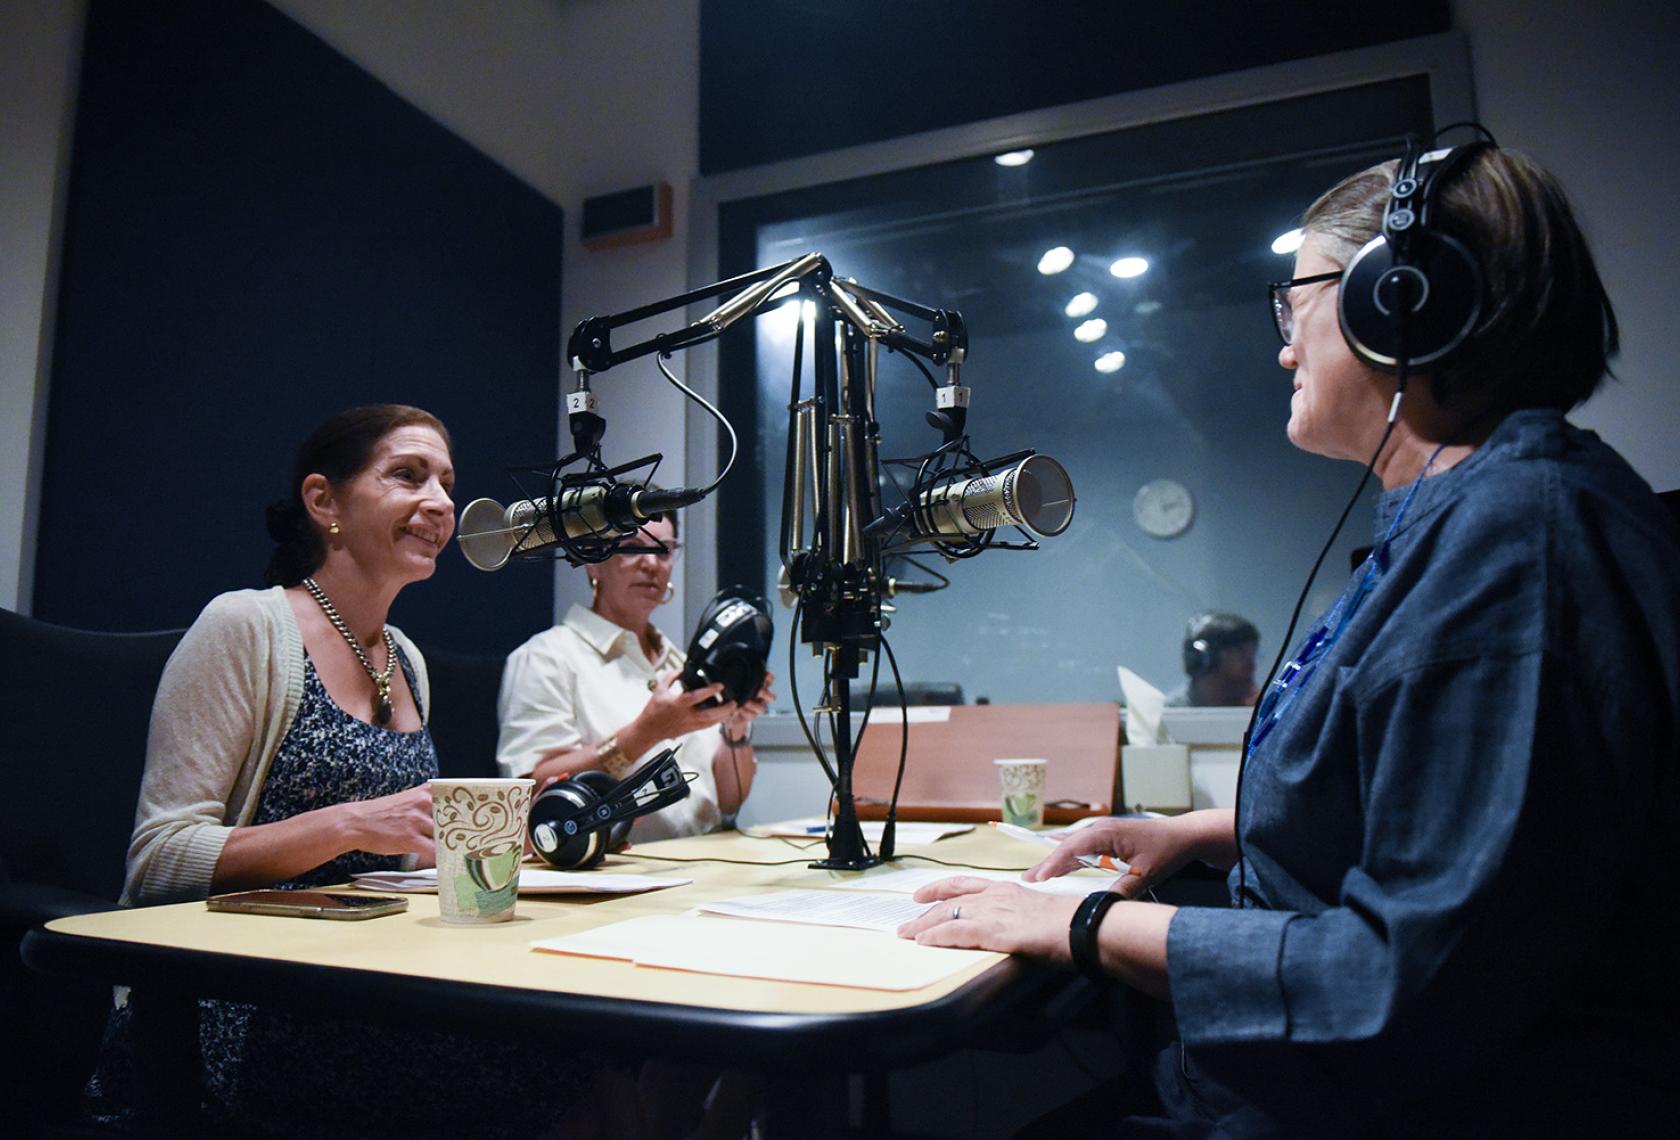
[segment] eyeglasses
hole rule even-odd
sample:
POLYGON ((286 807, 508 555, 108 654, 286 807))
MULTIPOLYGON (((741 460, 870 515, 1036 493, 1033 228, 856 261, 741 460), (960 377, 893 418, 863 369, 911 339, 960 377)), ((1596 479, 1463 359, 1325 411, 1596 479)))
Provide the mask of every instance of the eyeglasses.
POLYGON ((1342 276, 1342 270, 1337 270, 1268 284, 1269 297, 1276 330, 1282 342, 1286 346, 1292 344, 1294 329, 1293 311, 1290 292, 1293 288, 1336 280, 1342 276))
POLYGON ((633 558, 651 556, 660 563, 671 563, 675 561, 683 548, 683 543, 673 540, 664 543, 641 530, 634 538, 632 542, 618 552, 618 557, 633 558), (665 549, 657 549, 662 545, 665 549))

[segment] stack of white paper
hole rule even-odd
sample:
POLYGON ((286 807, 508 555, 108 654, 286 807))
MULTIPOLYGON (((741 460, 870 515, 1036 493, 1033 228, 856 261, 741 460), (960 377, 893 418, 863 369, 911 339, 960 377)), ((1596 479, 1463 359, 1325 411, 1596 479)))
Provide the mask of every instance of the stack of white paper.
POLYGON ((889 892, 911 894, 930 883, 957 876, 976 877, 1003 882, 1013 882, 1041 893, 1080 897, 1109 886, 1117 878, 1113 873, 1094 872, 1077 872, 1041 882, 1024 882, 1019 872, 954 868, 912 868, 876 875, 871 875, 849 882, 832 884, 834 890, 889 892))
POLYGON ((879 931, 828 927, 797 923, 759 923, 691 916, 644 916, 558 938, 533 941, 532 948, 544 952, 631 961, 638 966, 673 969, 731 976, 892 991, 912 990, 930 985, 979 963, 997 961, 1001 956, 990 952, 929 947, 879 931))

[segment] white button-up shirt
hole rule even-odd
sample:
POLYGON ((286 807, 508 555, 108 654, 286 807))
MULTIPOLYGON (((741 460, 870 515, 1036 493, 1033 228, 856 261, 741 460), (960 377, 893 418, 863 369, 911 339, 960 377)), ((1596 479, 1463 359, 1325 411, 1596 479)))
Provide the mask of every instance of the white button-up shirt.
MULTIPOLYGON (((645 707, 657 677, 681 668, 685 658, 662 632, 655 630, 663 649, 657 661, 649 661, 636 635, 590 610, 573 603, 562 623, 536 634, 511 654, 505 664, 499 695, 500 732, 496 759, 504 777, 528 777, 545 752, 560 747, 596 745, 628 725, 645 707)), ((712 764, 722 733, 716 726, 657 744, 634 762, 639 764, 665 746, 677 745, 677 761, 690 780, 688 797, 660 811, 635 819, 630 838, 642 842, 714 831, 721 822, 712 764)))

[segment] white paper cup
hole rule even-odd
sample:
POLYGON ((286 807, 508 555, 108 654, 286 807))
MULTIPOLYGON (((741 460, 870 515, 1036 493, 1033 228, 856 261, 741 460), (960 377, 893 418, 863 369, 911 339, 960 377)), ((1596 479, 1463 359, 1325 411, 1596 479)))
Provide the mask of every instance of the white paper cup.
POLYGON ((1041 758, 1008 758, 994 760, 1000 779, 1003 822, 1021 827, 1038 828, 1043 826, 1047 761, 1041 758))
POLYGON ((438 879, 439 914, 443 921, 462 925, 504 922, 513 917, 527 821, 535 781, 530 778, 431 779, 438 879))

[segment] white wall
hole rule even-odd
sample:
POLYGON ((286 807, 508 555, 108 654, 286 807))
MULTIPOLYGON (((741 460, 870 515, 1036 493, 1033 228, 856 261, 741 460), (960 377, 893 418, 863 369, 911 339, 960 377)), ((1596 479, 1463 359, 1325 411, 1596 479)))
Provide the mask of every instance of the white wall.
MULTIPOLYGON (((270 0, 394 90, 567 210, 561 311, 562 347, 569 330, 585 316, 617 312, 680 293, 687 287, 688 190, 698 171, 699 0, 500 0, 494 5, 445 0, 270 0), (593 253, 581 247, 578 228, 584 197, 664 181, 673 186, 674 235, 664 242, 593 253)), ((602 454, 612 464, 657 451, 667 456, 659 477, 667 486, 684 481, 684 409, 682 399, 656 372, 650 358, 608 373, 594 383, 608 427, 602 454)), ((556 613, 589 596, 581 570, 557 568, 556 613)), ((678 562, 676 599, 659 613, 659 624, 678 636, 688 625, 683 609, 683 563, 678 562)), ((464 497, 508 498, 510 486, 462 488, 464 497)), ((571 446, 562 415, 556 427, 558 456, 571 446)), ((556 378, 569 391, 572 377, 556 362, 556 378)), ((507 464, 553 458, 509 455, 507 464)), ((679 378, 685 374, 680 356, 670 364, 679 378)))
POLYGON ((68 152, 85 0, 0 0, 0 217, 0 607, 29 612, 48 381, 50 370, 64 171, 68 152))
POLYGON ((1611 0, 1587 6, 1565 0, 1457 0, 1454 21, 1469 38, 1479 114, 1503 144, 1530 154, 1560 177, 1579 213, 1622 327, 1623 349, 1613 381, 1571 418, 1603 434, 1657 490, 1680 489, 1680 451, 1675 438, 1680 422, 1680 359, 1668 343, 1670 324, 1680 307, 1680 287, 1671 240, 1673 188, 1680 183, 1680 79, 1676 78, 1675 55, 1680 46, 1680 7, 1637 0, 1611 0))

